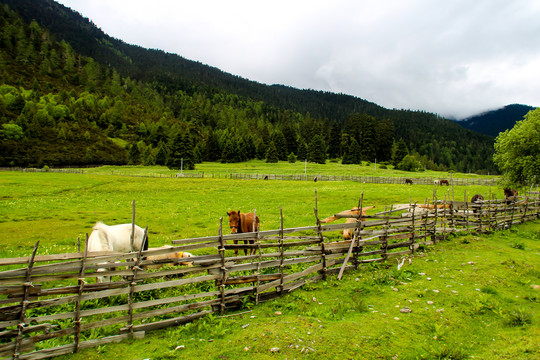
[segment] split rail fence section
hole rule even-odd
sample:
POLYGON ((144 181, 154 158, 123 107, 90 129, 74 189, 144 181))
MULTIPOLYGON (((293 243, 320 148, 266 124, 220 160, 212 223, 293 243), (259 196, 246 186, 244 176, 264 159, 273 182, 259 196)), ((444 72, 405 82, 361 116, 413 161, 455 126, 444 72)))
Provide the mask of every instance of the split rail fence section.
POLYGON ((146 331, 184 324, 211 313, 222 314, 228 310, 239 309, 248 302, 257 303, 275 298, 332 274, 339 274, 363 264, 410 256, 420 247, 433 244, 452 233, 461 232, 482 232, 505 228, 540 217, 540 196, 524 197, 509 205, 503 200, 492 200, 479 204, 464 202, 431 202, 431 206, 412 204, 407 210, 400 206, 391 206, 373 215, 357 218, 355 222, 324 224, 319 221, 318 209, 314 209, 316 225, 297 228, 283 228, 283 215, 280 229, 243 234, 224 235, 221 224, 217 236, 190 239, 174 240, 171 248, 125 254, 81 253, 54 255, 37 255, 38 243, 30 257, 0 259, 0 320, 0 358, 25 359, 40 359, 69 353, 111 342, 143 337, 146 331), (145 256, 166 254, 180 251, 190 251, 196 257, 149 260, 145 256), (332 241, 328 239, 342 239, 339 232, 345 229, 354 229, 354 238, 347 241, 332 241), (112 282, 96 283, 97 275, 112 275, 112 282), (149 265, 167 265, 156 269, 148 269, 149 265), (239 249, 239 257, 234 256, 234 249, 239 249), (251 240, 254 244, 245 244, 243 240, 251 240), (179 263, 189 260, 191 266, 179 263), (236 246, 232 240, 240 240, 236 246), (98 273, 98 268, 107 270, 98 273))

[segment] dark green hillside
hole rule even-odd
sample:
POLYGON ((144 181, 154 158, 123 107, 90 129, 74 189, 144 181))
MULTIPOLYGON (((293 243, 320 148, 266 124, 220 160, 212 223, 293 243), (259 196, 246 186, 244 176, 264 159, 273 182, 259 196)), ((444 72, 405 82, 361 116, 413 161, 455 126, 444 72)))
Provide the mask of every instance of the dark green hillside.
POLYGON ((477 132, 495 137, 497 137, 500 132, 513 128, 516 122, 522 120, 527 113, 535 108, 531 106, 516 104, 512 104, 496 110, 486 112, 460 121, 459 124, 467 128, 477 132))
POLYGON ((223 72, 219 69, 158 50, 149 50, 109 37, 82 15, 50 0, 0 0, 3 4, 0 22, 0 71, 4 87, 0 93, 0 166, 19 165, 27 166, 100 164, 104 163, 175 164, 178 156, 193 159, 193 163, 204 160, 211 161, 236 162, 254 158, 266 159, 268 148, 277 148, 279 160, 286 160, 291 153, 309 161, 320 161, 320 146, 328 159, 345 157, 354 161, 391 161, 392 143, 404 138, 410 152, 428 168, 464 171, 494 171, 491 159, 493 139, 464 129, 457 124, 429 113, 385 109, 375 104, 352 96, 311 90, 300 90, 280 85, 267 86, 223 72), (177 140, 185 144, 179 151, 169 151, 177 140))

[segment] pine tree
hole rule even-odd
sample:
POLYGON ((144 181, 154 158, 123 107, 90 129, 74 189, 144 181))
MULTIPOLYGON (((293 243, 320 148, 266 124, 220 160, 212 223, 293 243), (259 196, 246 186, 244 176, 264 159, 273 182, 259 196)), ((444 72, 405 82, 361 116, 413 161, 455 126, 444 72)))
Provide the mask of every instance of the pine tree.
POLYGON ((328 148, 328 154, 330 158, 337 158, 341 157, 341 151, 340 147, 341 139, 341 127, 339 123, 335 121, 332 125, 330 133, 328 148))
POLYGON ((235 162, 235 160, 237 149, 236 143, 233 138, 229 138, 226 143, 223 149, 221 156, 221 162, 224 163, 231 163, 235 162))
POLYGON ((375 126, 376 128, 376 120, 374 117, 363 114, 360 119, 360 131, 358 141, 360 148, 361 156, 362 160, 373 161, 375 157, 376 151, 375 147, 376 135, 375 126))
POLYGON ((308 152, 308 159, 307 157, 308 162, 312 162, 320 164, 326 164, 326 154, 324 141, 320 135, 315 135, 309 145, 308 152))
POLYGON ((219 159, 220 159, 221 153, 221 152, 218 139, 215 133, 211 129, 208 133, 208 135, 207 139, 205 143, 204 154, 204 159, 208 161, 215 161, 219 159))
POLYGON ((273 141, 271 141, 268 147, 266 155, 266 162, 269 163, 277 163, 279 160, 278 152, 275 145, 273 141))
POLYGON ((352 138, 343 156, 342 164, 361 164, 361 154, 360 147, 356 139, 352 138))
POLYGON ((173 138, 169 145, 169 152, 167 160, 167 166, 171 169, 179 170, 177 169, 194 170, 195 168, 194 157, 193 152, 193 148, 191 143, 191 139, 188 133, 182 135, 182 131, 178 131, 173 138))
POLYGON ((303 161, 307 160, 308 154, 307 146, 306 146, 305 142, 301 141, 298 147, 298 154, 297 156, 298 160, 303 161))
POLYGON ((409 154, 407 146, 405 142, 401 137, 398 142, 393 144, 392 153, 392 164, 396 167, 397 167, 399 163, 403 160, 403 158, 409 154))
POLYGON ((158 165, 166 165, 167 161, 167 149, 164 143, 162 142, 160 142, 157 153, 155 159, 155 164, 158 165))
POLYGON ((128 164, 133 165, 139 165, 141 161, 141 154, 139 149, 136 143, 135 143, 133 144, 132 144, 129 150, 128 157, 128 164))
POLYGON ((272 137, 272 141, 274 144, 278 154, 279 160, 286 160, 289 152, 287 148, 287 142, 282 132, 280 131, 275 131, 272 137))

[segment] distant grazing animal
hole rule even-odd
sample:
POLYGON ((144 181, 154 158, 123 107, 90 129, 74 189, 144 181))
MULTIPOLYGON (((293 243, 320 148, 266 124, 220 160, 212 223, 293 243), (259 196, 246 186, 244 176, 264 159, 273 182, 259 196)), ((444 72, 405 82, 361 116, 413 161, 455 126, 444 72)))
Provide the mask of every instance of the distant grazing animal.
POLYGON ((413 183, 412 179, 405 179, 405 184, 409 184, 412 185, 413 183))
MULTIPOLYGON (((95 225, 91 234, 88 239, 88 251, 123 252, 131 252, 131 242, 132 224, 108 225, 98 221, 95 225)), ((133 243, 134 251, 138 251, 141 247, 144 239, 145 231, 140 227, 136 225, 134 227, 134 232, 133 243)), ((98 277, 98 282, 102 282, 111 279, 107 277, 98 277)), ((148 250, 148 238, 144 243, 143 250, 148 250)), ((104 269, 99 269, 96 271, 100 272, 107 271, 104 269)))
POLYGON ((507 206, 508 205, 515 202, 517 199, 518 192, 514 189, 504 188, 504 193, 506 201, 507 206))
POLYGON ((269 179, 267 174, 264 178, 264 180, 268 180, 269 179))
MULTIPOLYGON (((178 251, 176 252, 171 252, 163 254, 157 255, 149 255, 144 259, 151 261, 155 261, 157 264, 151 264, 146 266, 147 269, 156 269, 168 264, 192 266, 193 263, 185 261, 180 262, 178 259, 184 259, 189 258, 194 256, 188 252, 178 251)), ((170 249, 174 247, 170 245, 165 245, 160 247, 154 248, 148 248, 149 251, 165 249, 170 249)))
POLYGON ((448 180, 444 179, 441 179, 440 181, 440 185, 442 186, 444 185, 449 186, 449 184, 448 180))
POLYGON ((434 185, 440 185, 440 180, 436 179, 434 181, 434 185))
POLYGON ((316 181, 318 180, 316 176, 315 176, 313 180, 314 182, 318 182, 316 181))
MULTIPOLYGON (((242 213, 239 211, 232 210, 231 212, 226 212, 229 217, 229 224, 232 234, 253 232, 258 230, 260 222, 258 216, 251 212, 249 213, 242 213)), ((247 244, 254 244, 254 240, 245 240, 244 243, 247 244)), ((255 248, 252 248, 250 253, 251 255, 255 254, 255 248)), ((238 256, 238 249, 235 249, 235 256, 238 256)), ((234 244, 238 244, 238 240, 233 240, 234 244)), ((247 249, 243 249, 246 256, 247 254, 247 249)))
MULTIPOLYGON (((479 194, 476 194, 471 198, 471 202, 475 204, 479 204, 483 203, 484 199, 483 195, 479 194)), ((475 206, 473 212, 473 213, 477 213, 478 211, 478 207, 475 206)))
MULTIPOLYGON (((351 208, 353 209, 343 211, 337 214, 324 219, 319 222, 323 223, 328 223, 340 219, 340 215, 346 215, 367 216, 366 211, 372 209, 376 206, 370 206, 368 207, 363 207, 361 210, 357 207, 351 208)), ((353 235, 353 229, 343 229, 343 239, 346 240, 352 239, 353 235)), ((347 218, 346 223, 353 223, 358 220, 355 218, 347 218)), ((365 221, 365 217, 360 220, 365 221)))

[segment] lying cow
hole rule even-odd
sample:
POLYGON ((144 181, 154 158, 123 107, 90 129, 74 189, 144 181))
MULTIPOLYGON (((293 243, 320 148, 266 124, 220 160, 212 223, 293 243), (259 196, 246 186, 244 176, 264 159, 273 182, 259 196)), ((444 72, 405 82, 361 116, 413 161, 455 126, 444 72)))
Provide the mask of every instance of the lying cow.
MULTIPOLYGON (((148 269, 157 269, 167 264, 176 264, 190 266, 194 264, 191 262, 185 262, 187 261, 180 262, 176 259, 183 259, 193 257, 192 253, 179 251, 177 252, 171 252, 163 254, 155 255, 150 255, 146 256, 145 260, 156 262, 157 263, 144 266, 148 269)), ((151 251, 165 249, 169 249, 174 246, 168 245, 163 246, 154 248, 150 248, 147 250, 151 251)))
MULTIPOLYGON (((93 228, 93 230, 88 239, 88 252, 131 252, 131 239, 132 229, 134 229, 133 244, 134 251, 140 250, 145 236, 145 230, 136 225, 128 224, 112 225, 110 226, 98 221, 93 228)), ((96 281, 101 282, 106 280, 110 281, 110 277, 98 277, 96 281)), ((148 250, 148 238, 144 243, 143 250, 148 250)), ((102 268, 96 271, 100 272, 106 271, 106 269, 102 268)))
MULTIPOLYGON (((363 207, 361 210, 357 207, 349 210, 343 211, 337 214, 321 220, 321 223, 328 223, 336 220, 340 218, 340 215, 353 215, 360 216, 358 215, 367 216, 366 211, 372 209, 376 206, 371 206, 367 207, 363 207)), ((352 239, 354 230, 352 229, 343 229, 343 239, 346 240, 352 239)), ((353 223, 358 220, 355 218, 347 218, 346 223, 353 223)), ((364 218, 360 220, 365 220, 364 218)))
POLYGON ((451 208, 450 204, 415 204, 417 205, 410 204, 408 209, 408 213, 402 214, 402 218, 403 217, 422 216, 423 215, 428 214, 434 210, 437 209, 438 212, 438 210, 442 210, 442 212, 447 209, 451 208))

